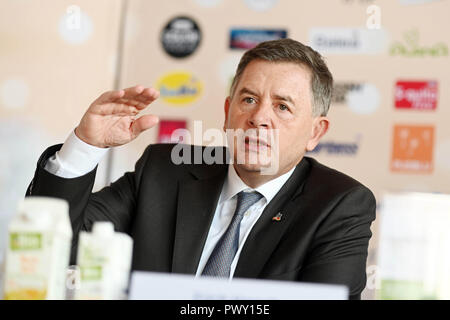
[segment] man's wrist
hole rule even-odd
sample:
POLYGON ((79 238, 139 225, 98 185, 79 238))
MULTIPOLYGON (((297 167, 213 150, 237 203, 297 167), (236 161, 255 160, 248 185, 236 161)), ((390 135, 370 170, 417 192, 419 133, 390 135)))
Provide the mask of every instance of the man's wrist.
POLYGON ((87 140, 89 139, 84 138, 84 136, 80 133, 79 128, 80 127, 77 127, 74 129, 74 133, 77 138, 86 144, 87 144, 94 147, 106 149, 109 147, 105 146, 99 146, 93 143, 91 143, 87 140))
POLYGON ((94 146, 85 142, 76 135, 75 130, 73 130, 61 148, 57 153, 57 157, 59 162, 63 168, 81 174, 87 173, 93 170, 98 164, 107 152, 108 152, 109 148, 102 148, 94 146))

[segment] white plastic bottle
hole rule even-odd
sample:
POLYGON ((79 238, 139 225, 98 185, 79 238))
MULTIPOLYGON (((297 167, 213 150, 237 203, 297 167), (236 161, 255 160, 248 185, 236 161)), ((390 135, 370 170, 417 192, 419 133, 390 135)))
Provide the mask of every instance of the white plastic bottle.
POLYGON ((112 222, 95 222, 93 226, 92 233, 84 232, 80 232, 78 247, 77 264, 81 271, 81 277, 80 288, 75 292, 76 299, 81 300, 101 299, 106 300, 121 300, 127 298, 126 291, 128 287, 129 277, 131 266, 133 241, 131 237, 123 233, 114 232, 114 228, 112 222))
POLYGON ((72 230, 69 217, 69 205, 65 200, 43 197, 27 197, 19 205, 18 210, 9 226, 6 253, 4 287, 4 300, 65 299, 66 270, 69 263, 72 235, 72 230))

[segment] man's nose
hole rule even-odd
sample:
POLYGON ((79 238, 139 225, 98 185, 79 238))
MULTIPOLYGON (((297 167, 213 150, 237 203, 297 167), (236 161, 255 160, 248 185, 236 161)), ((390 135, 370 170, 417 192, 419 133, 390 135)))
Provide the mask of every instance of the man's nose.
POLYGON ((255 108, 254 108, 248 119, 248 122, 251 127, 258 128, 266 128, 266 129, 270 128, 271 124, 271 119, 270 115, 271 111, 272 111, 269 103, 261 103, 255 108))

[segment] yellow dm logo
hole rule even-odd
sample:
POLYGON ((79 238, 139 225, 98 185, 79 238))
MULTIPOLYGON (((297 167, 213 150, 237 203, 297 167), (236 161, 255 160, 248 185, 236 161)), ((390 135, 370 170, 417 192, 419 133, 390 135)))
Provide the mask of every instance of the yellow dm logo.
POLYGON ((177 106, 185 105, 193 102, 198 99, 201 94, 203 90, 203 86, 201 82, 189 73, 185 72, 175 72, 166 75, 159 80, 156 86, 160 92, 160 95, 163 100, 168 103, 177 106))

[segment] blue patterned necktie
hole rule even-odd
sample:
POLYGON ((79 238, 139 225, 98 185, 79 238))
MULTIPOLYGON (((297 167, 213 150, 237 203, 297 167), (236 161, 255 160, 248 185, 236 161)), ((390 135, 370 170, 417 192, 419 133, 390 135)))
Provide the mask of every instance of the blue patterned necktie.
POLYGON ((239 246, 239 235, 240 225, 245 212, 254 204, 260 200, 263 196, 257 192, 246 192, 242 191, 237 194, 237 204, 235 212, 231 222, 226 231, 219 240, 211 254, 201 275, 221 277, 229 277, 230 274, 231 264, 235 256, 239 246))

